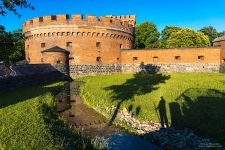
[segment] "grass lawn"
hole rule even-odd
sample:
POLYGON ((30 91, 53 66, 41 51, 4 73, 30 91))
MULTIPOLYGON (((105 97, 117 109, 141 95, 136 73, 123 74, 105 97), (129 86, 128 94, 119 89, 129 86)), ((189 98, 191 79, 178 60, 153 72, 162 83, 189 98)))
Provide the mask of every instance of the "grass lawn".
POLYGON ((55 111, 54 95, 61 90, 65 83, 63 82, 54 83, 40 86, 28 87, 17 90, 15 90, 0 94, 0 149, 12 149, 19 150, 17 149, 31 150, 50 149, 48 150, 63 149, 95 149, 95 143, 96 141, 89 139, 84 138, 79 132, 69 128, 64 124, 63 120, 58 117, 55 111))
POLYGON ((135 75, 131 74, 122 74, 106 76, 84 77, 77 80, 83 81, 81 88, 82 97, 88 105, 94 107, 98 111, 106 115, 113 122, 117 113, 111 114, 104 108, 114 105, 116 106, 118 111, 125 107, 132 112, 135 117, 141 120, 151 120, 157 122, 165 122, 167 118, 170 125, 178 127, 188 127, 199 133, 210 137, 216 141, 225 144, 225 118, 224 120, 225 112, 225 74, 219 74, 211 73, 213 74, 199 73, 174 73, 170 74, 159 74, 149 75, 139 74, 135 75))

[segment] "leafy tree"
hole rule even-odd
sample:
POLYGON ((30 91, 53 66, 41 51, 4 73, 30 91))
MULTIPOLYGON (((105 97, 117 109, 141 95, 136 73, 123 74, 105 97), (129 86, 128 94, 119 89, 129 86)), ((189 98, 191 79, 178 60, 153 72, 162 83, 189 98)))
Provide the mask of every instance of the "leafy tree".
POLYGON ((145 23, 141 23, 141 24, 136 26, 135 37, 135 47, 138 48, 154 48, 158 47, 159 43, 159 38, 160 34, 157 29, 155 24, 148 22, 143 22, 145 23))
POLYGON ((7 14, 6 10, 13 12, 14 14, 20 17, 21 16, 18 12, 17 10, 20 6, 21 10, 23 8, 29 8, 34 9, 34 7, 26 0, 0 0, 0 15, 4 15, 3 16, 7 14))
POLYGON ((218 37, 225 36, 225 31, 220 32, 218 33, 218 37))
POLYGON ((172 33, 171 37, 167 40, 167 47, 170 48, 190 47, 206 47, 210 45, 210 42, 208 36, 205 35, 201 32, 196 32, 195 30, 184 28, 186 29, 181 29, 180 31, 172 33))
POLYGON ((162 30, 161 37, 161 47, 165 48, 166 46, 167 48, 167 40, 171 37, 172 33, 180 31, 182 28, 174 26, 167 26, 162 30))
POLYGON ((212 46, 212 41, 216 38, 218 37, 218 33, 216 29, 214 27, 210 26, 206 27, 204 27, 199 30, 199 31, 204 33, 204 34, 208 36, 211 44, 212 46))
POLYGON ((182 28, 174 26, 167 26, 162 30, 161 37, 162 41, 165 41, 169 39, 172 33, 176 32, 181 30, 182 28))
POLYGON ((17 30, 12 32, 6 32, 4 27, 2 26, 0 26, 0 61, 3 61, 7 63, 10 62, 12 62, 24 59, 24 40, 22 32, 22 30, 17 30))

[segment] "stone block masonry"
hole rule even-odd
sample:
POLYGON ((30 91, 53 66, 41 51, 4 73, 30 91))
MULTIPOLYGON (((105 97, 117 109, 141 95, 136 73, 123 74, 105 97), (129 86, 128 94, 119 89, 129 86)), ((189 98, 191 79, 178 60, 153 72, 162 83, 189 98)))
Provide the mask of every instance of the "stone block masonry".
POLYGON ((185 63, 177 64, 173 63, 169 64, 169 63, 167 64, 123 64, 122 67, 122 72, 125 73, 136 73, 140 72, 155 73, 159 72, 161 73, 180 72, 180 73, 183 72, 216 72, 214 73, 224 72, 225 70, 224 66, 222 66, 219 64, 201 63, 203 64, 195 63, 185 63))
POLYGON ((98 75, 105 75, 117 73, 121 73, 122 71, 121 65, 119 64, 99 64, 97 65, 70 65, 70 75, 72 78, 76 78, 81 76, 98 75))

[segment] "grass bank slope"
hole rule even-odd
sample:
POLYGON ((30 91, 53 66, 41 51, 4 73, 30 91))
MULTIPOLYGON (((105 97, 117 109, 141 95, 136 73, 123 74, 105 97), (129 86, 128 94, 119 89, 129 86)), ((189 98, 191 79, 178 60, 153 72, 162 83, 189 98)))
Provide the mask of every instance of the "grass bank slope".
POLYGON ((225 131, 224 126, 225 122, 224 118, 225 114, 225 74, 187 73, 174 73, 170 74, 151 74, 153 75, 145 74, 122 74, 106 76, 85 77, 77 79, 84 82, 81 87, 82 96, 88 105, 92 106, 100 112, 104 114, 113 122, 119 110, 125 107, 132 112, 135 117, 141 120, 151 120, 157 122, 166 123, 166 119, 171 126, 182 127, 188 127, 202 134, 208 135, 217 141, 221 142, 221 143, 225 141, 225 131), (113 105, 116 106, 116 111, 111 115, 105 108, 113 105))
POLYGON ((10 91, 6 93, 1 93, 0 98, 0 149, 21 149, 32 150, 47 149, 51 150, 56 149, 92 149, 99 148, 94 140, 86 139, 79 132, 69 128, 64 124, 63 120, 59 118, 55 112, 55 108, 54 95, 60 91, 64 85, 64 81, 41 86, 30 87, 24 88, 17 90, 10 91))

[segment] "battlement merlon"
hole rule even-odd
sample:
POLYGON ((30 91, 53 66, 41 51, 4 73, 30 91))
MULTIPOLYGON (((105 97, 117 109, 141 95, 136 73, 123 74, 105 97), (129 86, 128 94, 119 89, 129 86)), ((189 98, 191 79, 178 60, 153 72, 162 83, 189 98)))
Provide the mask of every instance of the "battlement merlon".
POLYGON ((136 15, 118 16, 107 16, 97 17, 93 15, 87 15, 84 19, 83 15, 79 14, 68 15, 64 14, 59 14, 61 15, 54 15, 38 17, 28 20, 23 24, 23 27, 24 31, 29 30, 29 28, 33 28, 42 26, 53 25, 59 25, 74 24, 79 25, 90 24, 97 25, 102 26, 100 25, 107 26, 114 26, 117 28, 125 28, 132 31, 135 24, 136 15))
POLYGON ((128 23, 133 25, 134 27, 136 24, 136 15, 124 15, 120 16, 108 15, 108 17, 119 19, 122 21, 128 21, 128 23))

